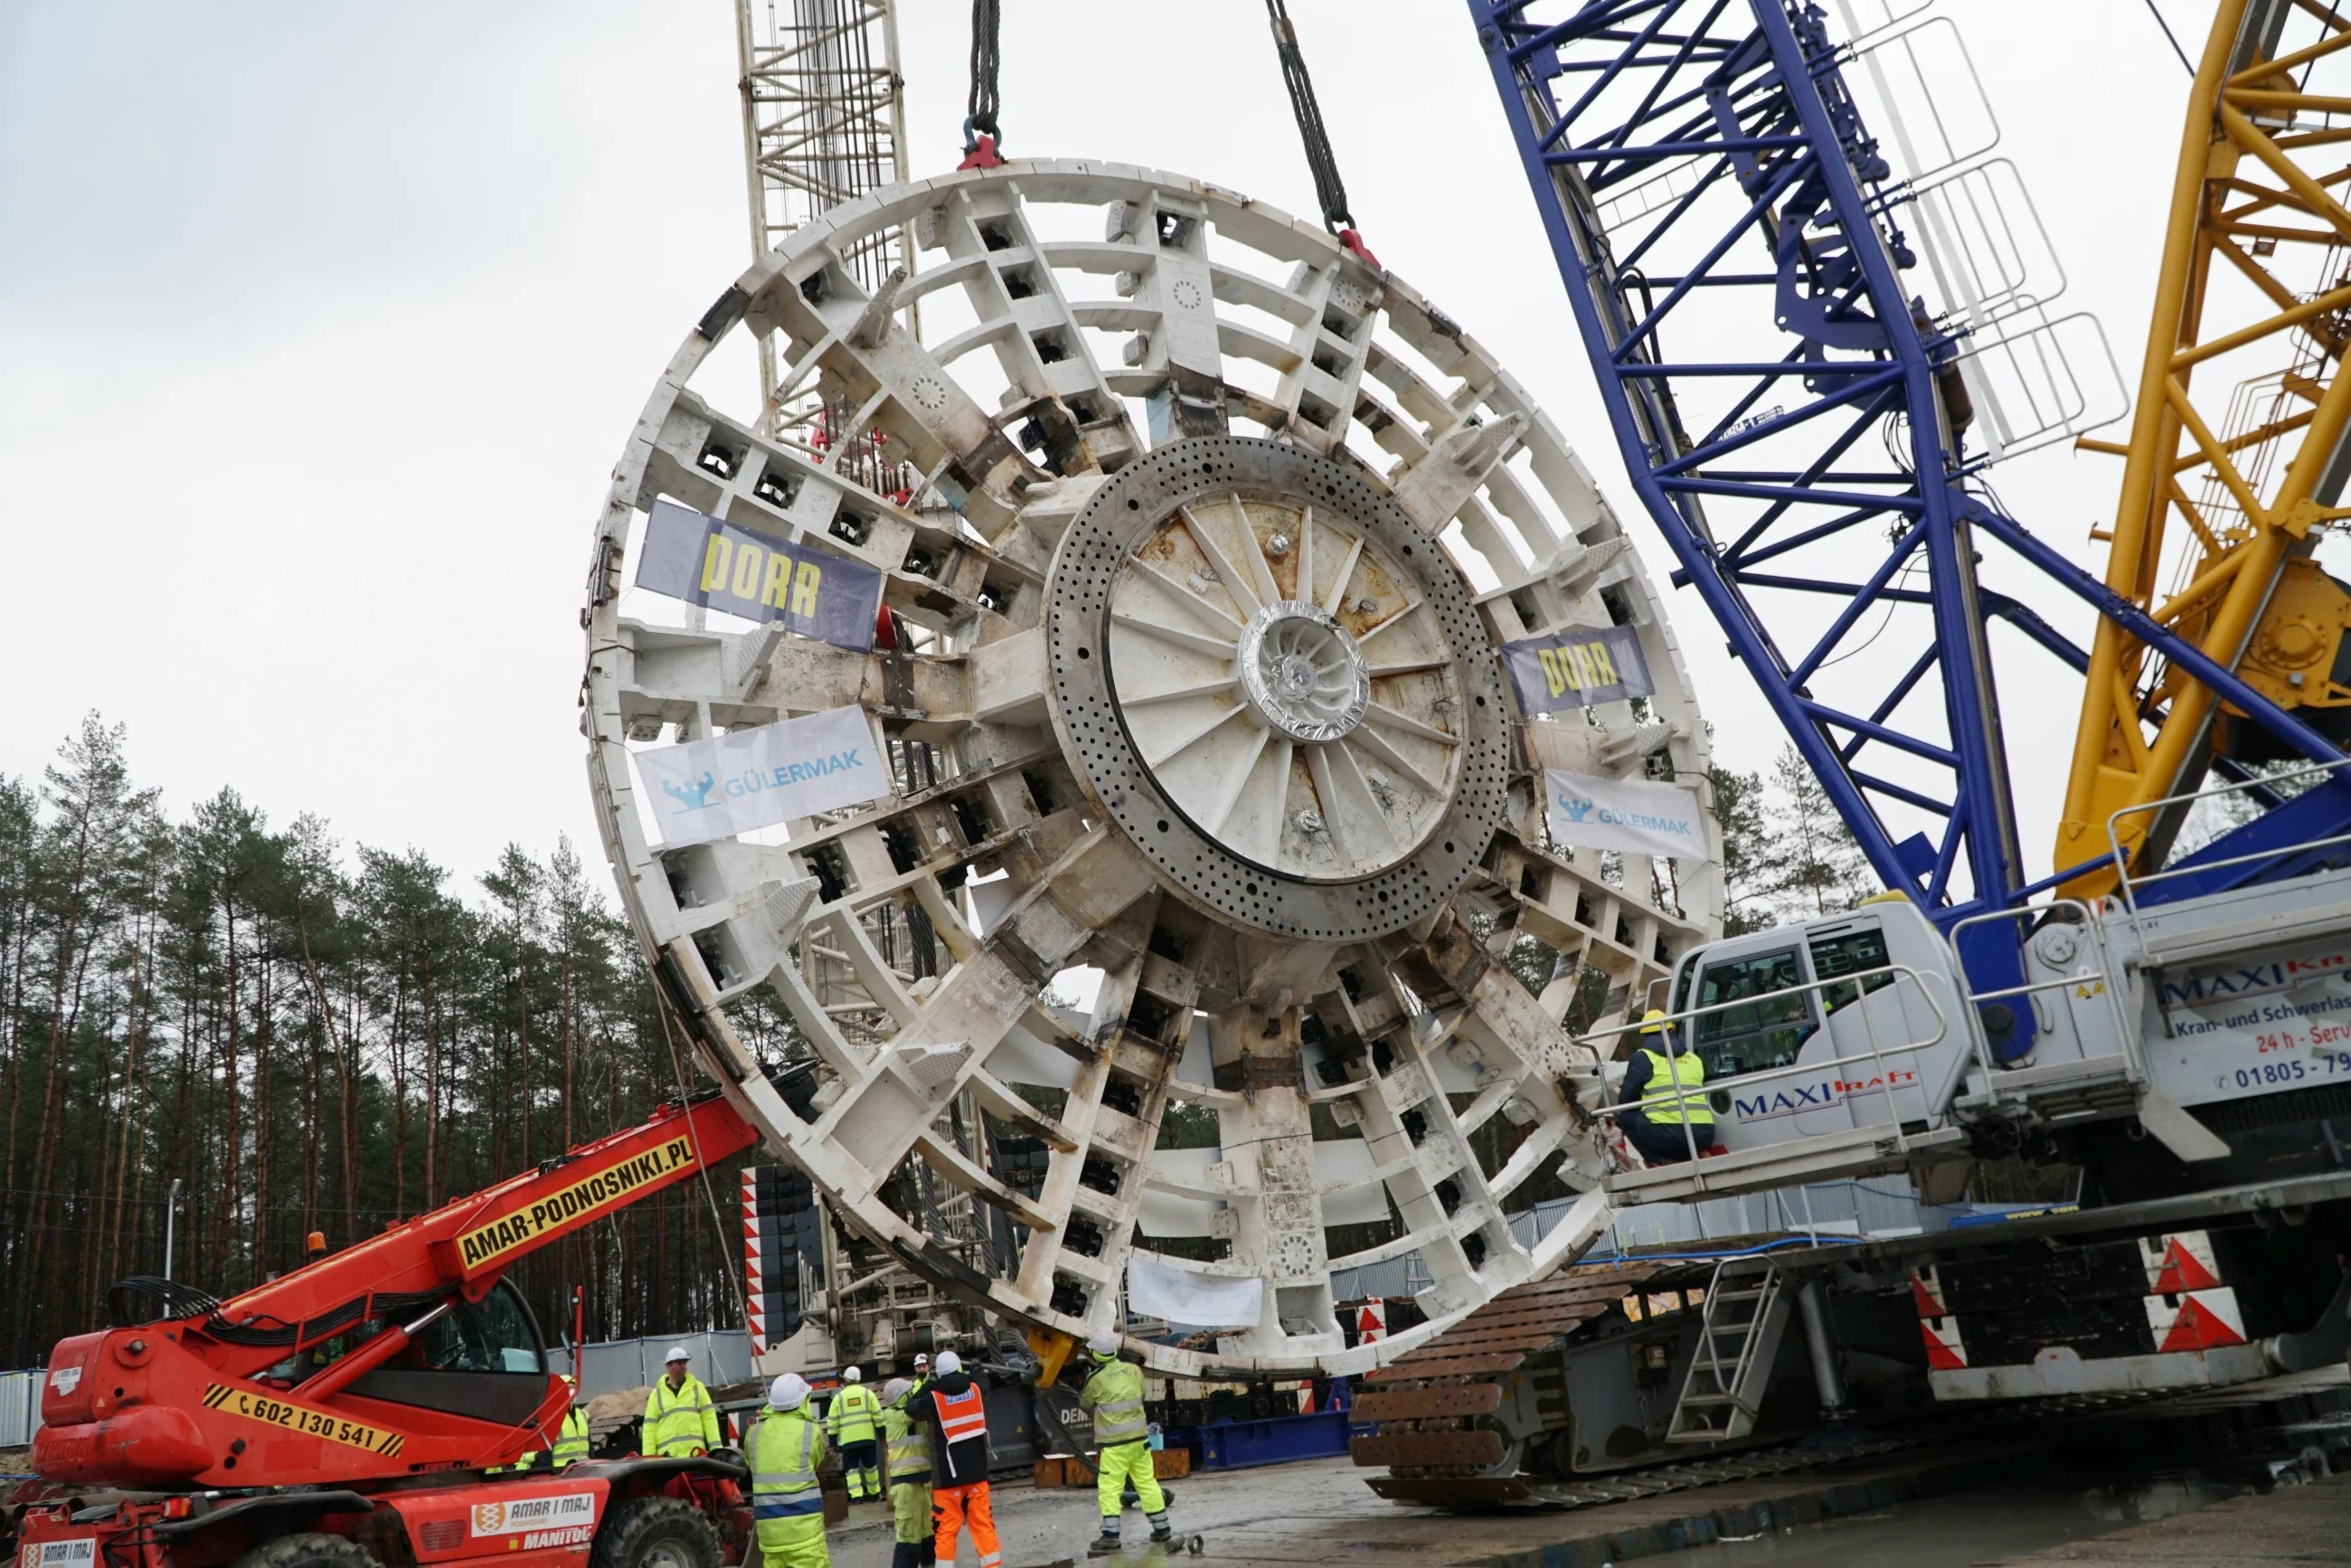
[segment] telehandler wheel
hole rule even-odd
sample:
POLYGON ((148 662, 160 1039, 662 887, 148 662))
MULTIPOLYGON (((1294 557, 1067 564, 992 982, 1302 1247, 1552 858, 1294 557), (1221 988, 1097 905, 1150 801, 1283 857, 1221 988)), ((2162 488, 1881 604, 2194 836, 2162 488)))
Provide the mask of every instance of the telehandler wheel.
POLYGON ((597 1532, 589 1568, 719 1568, 722 1552, 717 1532, 710 1519, 692 1503, 656 1495, 629 1501, 612 1511, 597 1532))
POLYGON ((319 1532, 304 1532, 278 1538, 251 1551, 236 1562, 235 1568, 381 1568, 375 1558, 358 1543, 343 1536, 319 1532))

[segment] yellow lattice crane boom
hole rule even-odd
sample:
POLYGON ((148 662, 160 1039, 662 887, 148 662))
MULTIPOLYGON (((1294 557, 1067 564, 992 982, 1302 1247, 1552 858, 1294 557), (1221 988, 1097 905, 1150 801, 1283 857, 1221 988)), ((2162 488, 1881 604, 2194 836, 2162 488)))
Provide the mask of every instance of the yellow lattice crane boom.
MULTIPOLYGON (((2344 442, 2351 387, 2336 376, 2351 319, 2351 16, 2303 0, 2221 0, 2191 92, 2129 444, 2083 440, 2079 445, 2127 459, 2112 534, 2106 582, 2331 739, 2351 736, 2351 591, 2321 570, 2313 553, 2325 529, 2351 517, 2339 503, 2351 461, 2344 442)), ((2266 737, 2106 619, 2098 625, 2053 862, 2062 869, 2107 854, 2109 824, 2137 870, 2158 862, 2179 824, 2179 808, 2113 816, 2194 789, 2210 767, 2260 763, 2276 755, 2266 737)), ((2070 883, 2070 894, 2102 893, 2116 880, 2108 863, 2070 883)))

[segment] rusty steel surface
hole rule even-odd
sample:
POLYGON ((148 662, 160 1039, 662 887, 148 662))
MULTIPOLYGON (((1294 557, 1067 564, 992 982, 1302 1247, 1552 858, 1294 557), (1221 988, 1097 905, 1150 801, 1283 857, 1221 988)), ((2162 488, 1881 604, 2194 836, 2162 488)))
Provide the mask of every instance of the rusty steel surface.
POLYGON ((1505 1451, 1499 1433, 1481 1429, 1356 1436, 1351 1439, 1351 1453, 1358 1466, 1490 1466, 1499 1462, 1505 1451))
POLYGON ((1434 1340, 1369 1375, 1371 1382, 1385 1386, 1434 1379, 1479 1377, 1511 1371, 1522 1364, 1527 1354, 1542 1348, 1599 1315, 1657 1271, 1656 1265, 1632 1263, 1575 1268, 1546 1281, 1507 1290, 1434 1340))
POLYGON ((1381 1422, 1377 1434, 1351 1438, 1350 1452, 1359 1467, 1389 1467, 1391 1475, 1370 1479, 1374 1493, 1392 1500, 1436 1502, 1445 1506, 1498 1506, 1530 1502, 1535 1496, 1526 1482, 1502 1472, 1515 1468, 1518 1445, 1493 1423, 1504 1399, 1503 1378, 1515 1379, 1529 1359, 1607 1312, 1660 1271, 1658 1264, 1636 1263, 1576 1267, 1550 1279, 1508 1290, 1427 1343, 1370 1375, 1372 1386, 1356 1403, 1357 1418, 1381 1422))
POLYGON ((1437 1386, 1371 1391, 1356 1397, 1351 1413, 1357 1421, 1398 1421, 1490 1414, 1499 1407, 1500 1387, 1489 1382, 1460 1386, 1437 1386))

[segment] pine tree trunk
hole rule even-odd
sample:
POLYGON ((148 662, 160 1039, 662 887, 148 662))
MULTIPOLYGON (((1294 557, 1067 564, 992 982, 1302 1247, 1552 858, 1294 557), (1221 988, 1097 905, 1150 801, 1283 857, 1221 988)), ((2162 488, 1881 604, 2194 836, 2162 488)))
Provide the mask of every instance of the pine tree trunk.
POLYGON ((439 1124, 439 1060, 430 949, 423 953, 422 971, 422 1011, 425 1056, 425 1119, 423 1161, 423 1213, 439 1207, 436 1162, 439 1124))
MULTIPOLYGON (((223 1082, 225 1092, 225 1135, 223 1141, 223 1203, 217 1258, 225 1265, 234 1243, 230 1229, 237 1224, 242 1215, 241 1102, 239 1079, 242 1051, 238 946, 234 902, 225 895, 227 936, 226 952, 227 974, 225 1057, 223 1082)), ((245 1282, 255 1282, 248 1270, 245 1282)))

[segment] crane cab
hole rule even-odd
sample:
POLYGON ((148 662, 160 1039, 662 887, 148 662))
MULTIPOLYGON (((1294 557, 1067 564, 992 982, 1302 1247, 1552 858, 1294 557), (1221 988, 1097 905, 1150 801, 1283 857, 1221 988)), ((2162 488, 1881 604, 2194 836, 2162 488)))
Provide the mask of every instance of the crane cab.
POLYGON ((1708 944, 1687 955, 1671 979, 1668 1030, 1673 1050, 1691 1051, 1702 1062, 1719 1142, 1731 1153, 1869 1126, 1937 1125, 1975 1050, 1959 1004, 1951 950, 1933 925, 1907 901, 1887 901, 1850 912, 1708 944))

